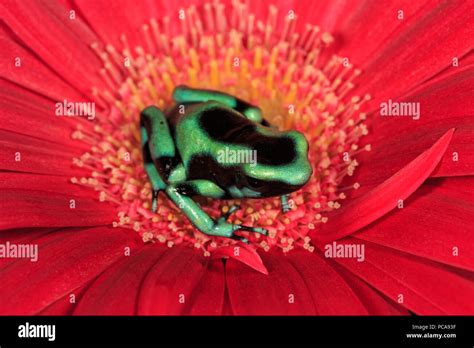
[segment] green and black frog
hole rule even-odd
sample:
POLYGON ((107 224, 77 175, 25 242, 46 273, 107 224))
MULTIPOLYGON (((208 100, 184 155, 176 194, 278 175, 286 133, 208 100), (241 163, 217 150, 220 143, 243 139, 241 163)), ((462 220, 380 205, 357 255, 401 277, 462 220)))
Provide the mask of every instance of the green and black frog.
POLYGON ((141 136, 144 165, 153 189, 152 210, 157 211, 157 198, 159 191, 163 191, 197 229, 208 235, 226 237, 247 241, 243 237, 236 235, 236 231, 245 231, 267 234, 264 228, 246 226, 227 222, 228 217, 240 207, 234 206, 217 219, 210 218, 193 199, 194 195, 222 199, 263 198, 275 196, 281 196, 283 212, 288 210, 288 194, 297 190, 307 183, 312 174, 312 168, 308 159, 308 143, 303 134, 297 131, 280 131, 265 121, 259 108, 229 94, 216 91, 179 86, 174 89, 173 98, 176 104, 163 111, 154 106, 149 106, 141 112, 141 136), (222 160, 222 151, 254 151, 256 158, 255 162, 236 163, 222 160))

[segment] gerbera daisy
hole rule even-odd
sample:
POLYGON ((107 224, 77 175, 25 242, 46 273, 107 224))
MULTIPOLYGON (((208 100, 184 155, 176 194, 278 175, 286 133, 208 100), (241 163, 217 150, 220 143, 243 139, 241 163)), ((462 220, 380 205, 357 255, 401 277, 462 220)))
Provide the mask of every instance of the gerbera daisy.
POLYGON ((0 314, 387 314, 474 314, 473 247, 474 102, 474 67, 472 63, 473 3, 460 1, 401 1, 386 3, 370 1, 201 1, 183 2, 60 0, 56 1, 3 1, 0 5, 2 16, 1 145, 0 248, 0 314), (249 243, 206 235, 198 231, 164 195, 158 197, 158 212, 151 212, 152 189, 145 173, 140 143, 139 114, 148 104, 163 108, 172 105, 171 92, 180 84, 226 92, 259 106, 269 123, 282 130, 295 129, 306 135, 314 174, 307 185, 289 196, 290 211, 283 213, 279 198, 227 200, 200 199, 202 209, 215 218, 237 203, 242 208, 231 217, 232 222, 267 228, 269 236, 244 233, 249 243))

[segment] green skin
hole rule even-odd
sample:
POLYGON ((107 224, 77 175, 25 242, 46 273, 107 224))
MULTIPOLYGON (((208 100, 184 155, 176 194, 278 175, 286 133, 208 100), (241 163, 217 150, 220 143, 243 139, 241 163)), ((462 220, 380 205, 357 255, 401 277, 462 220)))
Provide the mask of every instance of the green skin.
POLYGON ((281 196, 282 208, 283 212, 289 211, 288 194, 299 189, 308 181, 312 174, 312 168, 308 160, 308 144, 304 136, 296 131, 280 132, 265 121, 259 108, 228 94, 210 90, 194 89, 183 86, 177 86, 172 94, 176 105, 164 112, 153 106, 148 107, 141 112, 141 137, 145 169, 150 180, 153 191, 152 210, 157 211, 157 197, 159 191, 164 191, 170 200, 183 212, 193 225, 204 234, 231 238, 248 242, 245 238, 235 234, 236 231, 248 231, 267 235, 267 229, 228 223, 227 218, 240 207, 232 206, 227 213, 215 220, 205 213, 192 197, 201 196, 219 199, 238 198, 262 198, 276 196, 281 196), (224 150, 236 153, 254 151, 258 157, 253 163, 219 160, 224 150))

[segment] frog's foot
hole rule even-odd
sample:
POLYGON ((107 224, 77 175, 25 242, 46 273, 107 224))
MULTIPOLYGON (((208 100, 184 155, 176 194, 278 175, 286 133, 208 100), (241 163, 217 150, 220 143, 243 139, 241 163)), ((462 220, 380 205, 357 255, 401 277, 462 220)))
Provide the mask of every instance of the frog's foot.
MULTIPOLYGON (((263 235, 267 235, 268 233, 267 229, 257 227, 253 227, 242 225, 234 224, 235 231, 245 231, 258 233, 263 235)), ((249 243, 248 239, 242 236, 236 234, 232 234, 231 238, 235 240, 237 240, 247 244, 249 243)))
POLYGON ((290 204, 289 206, 288 200, 289 194, 280 196, 281 204, 281 209, 282 213, 286 213, 290 211, 291 209, 290 204))
POLYGON ((168 196, 173 202, 189 219, 196 228, 203 233, 212 236, 232 238, 244 241, 246 239, 235 235, 235 232, 240 231, 245 231, 259 233, 265 235, 267 234, 267 230, 262 228, 246 226, 244 225, 230 223, 226 221, 231 214, 240 208, 240 207, 236 205, 231 207, 230 209, 221 215, 221 217, 215 220, 202 210, 200 206, 189 197, 179 192, 177 187, 174 185, 168 185, 165 190, 168 196))
POLYGON ((243 231, 245 231, 257 233, 264 235, 267 235, 269 231, 264 228, 258 227, 253 227, 242 225, 235 225, 233 226, 238 226, 238 230, 243 231))
POLYGON ((257 233, 267 235, 268 231, 264 228, 247 226, 246 225, 227 223, 226 219, 236 210, 240 208, 238 206, 234 206, 226 213, 218 219, 208 234, 213 235, 226 237, 241 241, 248 244, 248 239, 242 236, 235 234, 235 232, 240 231, 244 231, 257 233))
MULTIPOLYGON (((234 232, 239 230, 244 231, 259 233, 265 235, 266 235, 268 231, 266 229, 257 227, 253 227, 237 224, 232 224, 233 228, 232 226, 234 232)), ((216 225, 223 224, 227 224, 226 220, 230 217, 230 215, 242 207, 238 206, 240 205, 232 205, 227 212, 222 214, 221 216, 217 221, 216 225)), ((239 240, 246 240, 245 238, 232 234, 231 238, 239 240)))

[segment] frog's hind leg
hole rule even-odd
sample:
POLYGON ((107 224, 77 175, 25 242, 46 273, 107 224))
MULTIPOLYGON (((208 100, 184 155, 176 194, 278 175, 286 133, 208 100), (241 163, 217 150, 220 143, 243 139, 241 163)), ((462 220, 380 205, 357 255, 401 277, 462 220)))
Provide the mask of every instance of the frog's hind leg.
POLYGON ((202 232, 209 235, 231 238, 245 242, 248 241, 243 237, 234 233, 237 231, 246 231, 267 235, 267 230, 263 228, 246 226, 238 224, 233 224, 226 221, 229 216, 239 208, 238 206, 232 206, 229 210, 216 220, 213 219, 205 212, 201 208, 190 196, 196 195, 217 198, 225 196, 225 191, 212 182, 205 180, 191 180, 189 181, 168 185, 166 189, 166 193, 176 206, 185 214, 192 224, 202 232))
POLYGON ((181 85, 175 88, 173 92, 173 99, 177 104, 184 103, 182 104, 191 103, 212 101, 216 101, 243 114, 247 118, 252 121, 263 125, 268 126, 268 122, 263 119, 263 115, 261 109, 249 103, 224 92, 204 89, 195 89, 181 85))
POLYGON ((160 190, 165 190, 167 185, 165 181, 167 177, 163 177, 161 173, 166 173, 171 170, 175 161, 175 152, 174 142, 171 136, 165 116, 158 108, 151 106, 142 111, 140 116, 141 140, 144 163, 145 170, 150 180, 153 192, 152 205, 153 213, 157 208, 157 198, 160 190), (158 171, 157 166, 161 169, 158 171), (164 168, 164 171, 160 170, 164 168))

